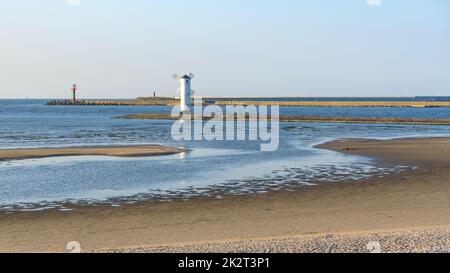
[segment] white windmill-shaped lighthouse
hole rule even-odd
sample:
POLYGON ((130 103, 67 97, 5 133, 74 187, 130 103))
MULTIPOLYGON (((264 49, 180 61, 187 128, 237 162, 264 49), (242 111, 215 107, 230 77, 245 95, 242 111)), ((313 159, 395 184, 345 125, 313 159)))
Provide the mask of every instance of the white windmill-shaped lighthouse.
POLYGON ((191 98, 195 93, 191 88, 191 81, 194 77, 194 76, 191 72, 189 75, 185 75, 181 76, 177 74, 173 74, 173 78, 177 80, 178 85, 177 90, 177 94, 180 98, 180 112, 190 112, 191 102, 191 98))

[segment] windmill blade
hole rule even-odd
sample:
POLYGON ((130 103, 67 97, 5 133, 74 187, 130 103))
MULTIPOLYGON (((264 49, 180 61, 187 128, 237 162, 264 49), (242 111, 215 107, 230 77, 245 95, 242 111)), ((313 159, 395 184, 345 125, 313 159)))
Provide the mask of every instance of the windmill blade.
POLYGON ((176 92, 176 97, 180 97, 181 95, 181 87, 179 82, 177 79, 176 92))
POLYGON ((191 89, 191 95, 195 95, 197 92, 196 91, 191 89))
POLYGON ((190 73, 189 75, 189 79, 190 77, 191 79, 195 77, 196 76, 192 73, 190 73))
POLYGON ((176 92, 175 97, 179 97, 181 96, 180 83, 179 81, 180 77, 180 76, 176 73, 172 75, 172 79, 173 78, 177 80, 176 83, 176 92))

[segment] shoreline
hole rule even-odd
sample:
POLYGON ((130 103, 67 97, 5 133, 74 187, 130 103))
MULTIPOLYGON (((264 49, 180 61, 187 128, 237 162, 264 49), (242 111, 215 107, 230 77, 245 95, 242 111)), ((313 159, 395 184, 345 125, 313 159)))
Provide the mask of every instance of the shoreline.
POLYGON ((0 162, 5 161, 44 158, 78 156, 99 156, 122 157, 136 157, 157 156, 177 154, 185 151, 184 149, 157 145, 124 145, 122 146, 89 146, 73 147, 51 148, 29 148, 7 149, 0 149, 0 162))
POLYGON ((191 252, 205 251, 204 246, 214 246, 210 249, 229 252, 249 250, 255 252, 274 251, 313 252, 327 252, 331 245, 344 244, 339 248, 334 248, 336 252, 364 251, 366 245, 378 234, 383 242, 383 249, 405 252, 447 251, 450 224, 450 138, 410 138, 408 139, 378 140, 359 139, 339 140, 319 145, 320 147, 342 152, 367 156, 393 164, 418 166, 416 170, 366 180, 329 183, 323 182, 314 187, 300 188, 293 192, 272 192, 259 196, 228 196, 222 199, 198 198, 185 202, 181 200, 167 203, 155 203, 147 202, 125 205, 115 208, 108 206, 82 207, 70 212, 48 211, 30 213, 22 212, 0 216, 0 251, 11 252, 65 252, 66 242, 80 241, 83 251, 100 252, 150 252, 155 251, 170 252, 180 250, 191 252), (417 229, 424 230, 428 242, 421 242, 421 236, 417 229))

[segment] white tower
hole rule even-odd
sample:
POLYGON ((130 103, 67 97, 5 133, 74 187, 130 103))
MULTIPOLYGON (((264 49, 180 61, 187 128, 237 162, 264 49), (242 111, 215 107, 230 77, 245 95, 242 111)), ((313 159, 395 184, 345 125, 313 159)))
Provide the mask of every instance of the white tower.
POLYGON ((191 97, 194 93, 191 88, 191 81, 194 77, 195 76, 191 73, 188 75, 179 76, 178 74, 174 74, 173 78, 177 80, 178 82, 178 87, 177 94, 179 94, 180 100, 180 112, 190 112, 191 102, 191 97))

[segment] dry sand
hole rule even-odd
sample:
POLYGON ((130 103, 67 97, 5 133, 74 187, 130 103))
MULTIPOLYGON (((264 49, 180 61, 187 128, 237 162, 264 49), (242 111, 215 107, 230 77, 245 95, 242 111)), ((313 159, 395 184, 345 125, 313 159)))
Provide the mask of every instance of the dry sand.
POLYGON ((156 145, 137 145, 135 146, 119 146, 97 147, 78 147, 56 148, 43 148, 21 149, 0 149, 0 161, 25 159, 40 158, 54 157, 71 156, 103 156, 126 157, 142 157, 147 156, 168 155, 183 152, 183 149, 156 145))
POLYGON ((304 235, 275 237, 269 238, 258 238, 242 240, 225 240, 219 241, 199 242, 188 244, 179 244, 119 249, 107 249, 100 252, 109 253, 182 253, 187 252, 210 253, 327 253, 403 253, 407 252, 440 253, 446 253, 450 252, 450 226, 393 230, 385 231, 381 230, 376 232, 347 232, 313 235, 308 234, 304 235))
POLYGON ((381 141, 367 140, 347 140, 333 142, 319 147, 370 156, 395 164, 418 166, 416 170, 363 181, 335 183, 322 183, 314 187, 302 188, 294 192, 271 192, 262 196, 228 197, 221 199, 197 199, 185 202, 154 203, 148 202, 115 208, 106 206, 79 208, 71 212, 53 211, 0 215, 0 251, 15 252, 64 252, 68 241, 79 241, 83 251, 143 252, 162 251, 216 251, 233 252, 240 251, 263 252, 365 252, 370 241, 379 240, 383 251, 406 252, 447 252, 449 248, 450 218, 450 138, 428 138, 381 141))

